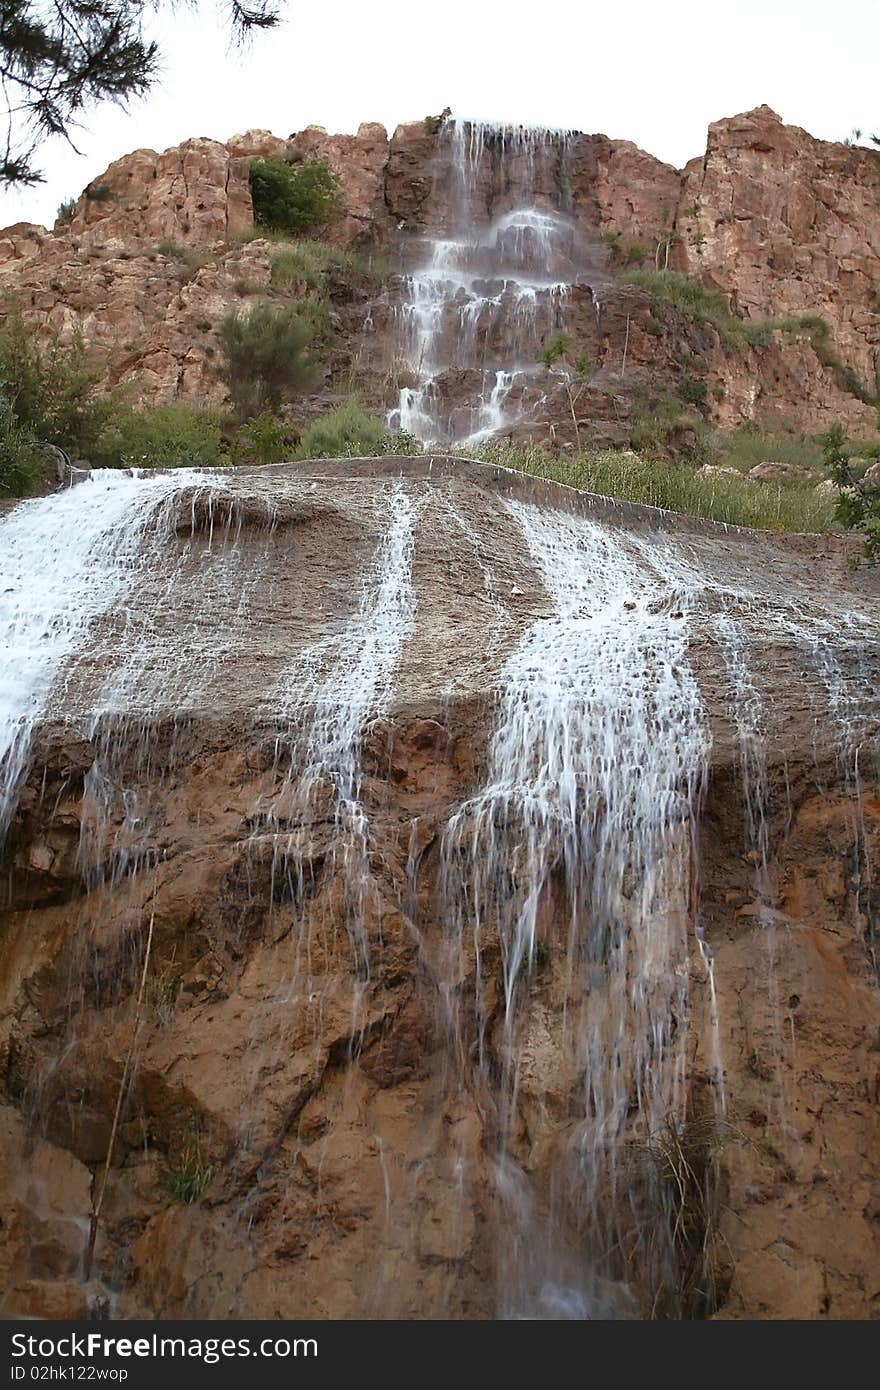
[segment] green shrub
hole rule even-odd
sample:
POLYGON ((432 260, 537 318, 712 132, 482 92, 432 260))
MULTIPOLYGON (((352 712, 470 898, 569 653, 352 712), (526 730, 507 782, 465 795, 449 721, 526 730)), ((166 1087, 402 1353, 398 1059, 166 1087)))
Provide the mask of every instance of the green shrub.
POLYGON ((107 425, 95 450, 96 461, 107 467, 216 467, 226 463, 222 430, 222 416, 216 411, 182 403, 118 411, 107 425))
POLYGON ((861 536, 863 547, 863 556, 871 565, 880 562, 880 486, 868 483, 862 478, 855 477, 849 465, 849 447, 841 427, 837 424, 820 437, 826 468, 839 489, 835 507, 836 519, 846 528, 861 536))
POLYGON ((40 456, 36 442, 31 434, 19 423, 14 410, 4 393, 0 389, 0 496, 24 496, 32 491, 41 473, 44 461, 40 456))
POLYGON ((558 361, 565 357, 571 346, 570 338, 565 333, 556 333, 547 342, 539 354, 539 361, 549 369, 558 361))
POLYGON ((686 374, 678 385, 678 393, 683 401, 687 404, 701 408, 706 405, 707 395, 707 385, 705 381, 686 374))
POLYGON ((749 325, 732 313, 725 297, 718 292, 708 289, 699 282, 677 272, 667 270, 633 269, 624 272, 620 277, 622 282, 643 289, 659 300, 667 302, 692 318, 711 324, 728 345, 738 345, 748 341, 749 325))
POLYGON ((177 275, 180 282, 184 284, 190 282, 201 269, 212 263, 214 259, 210 253, 194 247, 185 246, 168 240, 163 240, 156 248, 158 254, 178 263, 177 275))
POLYGON ((68 226, 72 221, 75 213, 76 205, 76 200, 72 198, 61 201, 58 207, 56 215, 56 225, 61 226, 68 226))
POLYGON ((302 281, 311 288, 321 288, 328 273, 334 270, 344 271, 378 283, 387 277, 391 268, 387 257, 381 254, 360 252, 351 248, 340 248, 309 240, 286 241, 282 248, 272 257, 271 282, 273 288, 282 288, 297 281, 302 281))
POLYGON ((329 223, 342 213, 342 204, 339 180, 324 160, 293 166, 278 158, 254 159, 250 166, 250 182, 254 211, 254 222, 258 226, 300 234, 329 223))
POLYGON ((579 378, 584 379, 588 379, 596 373, 599 364, 595 358, 585 354, 580 356, 575 360, 574 367, 575 375, 579 378))
POLYGON ((255 459, 261 464, 277 463, 286 457, 292 457, 295 451, 290 446, 290 426, 270 413, 265 412, 247 422, 239 432, 237 443, 237 455, 255 459))
POLYGON ((175 1165, 168 1170, 165 1177, 165 1186, 169 1196, 176 1201, 190 1205, 201 1198, 213 1174, 213 1169, 204 1163, 198 1139, 192 1139, 183 1148, 177 1158, 175 1165))
POLYGON ((389 445, 392 438, 383 423, 363 409, 357 401, 351 400, 334 407, 303 434, 298 454, 304 458, 371 456, 391 452, 389 445))
POLYGON ((27 332, 19 317, 12 316, 0 330, 0 390, 18 426, 36 442, 50 443, 61 447, 71 455, 89 455, 112 408, 110 400, 97 398, 95 392, 102 373, 91 362, 81 337, 65 345, 57 336, 40 343, 27 332))
POLYGON ((305 392, 313 385, 317 375, 317 364, 306 352, 312 334, 299 309, 293 305, 278 309, 265 305, 256 305, 249 311, 228 313, 219 326, 218 341, 222 359, 222 372, 234 405, 242 420, 267 412, 277 412, 283 399, 305 392))
POLYGON ((772 434, 750 425, 745 425, 731 433, 717 436, 716 443, 718 463, 745 471, 763 461, 775 461, 806 467, 821 467, 823 458, 821 448, 816 441, 793 434, 772 434))
POLYGON ((878 397, 866 387, 852 367, 842 361, 834 348, 830 326, 820 315, 785 316, 754 320, 742 319, 733 313, 723 295, 680 273, 667 270, 638 269, 624 272, 619 278, 622 282, 642 288, 658 301, 669 303, 694 319, 712 324, 727 347, 768 346, 775 332, 807 336, 819 360, 830 372, 839 389, 870 405, 878 404, 878 397))

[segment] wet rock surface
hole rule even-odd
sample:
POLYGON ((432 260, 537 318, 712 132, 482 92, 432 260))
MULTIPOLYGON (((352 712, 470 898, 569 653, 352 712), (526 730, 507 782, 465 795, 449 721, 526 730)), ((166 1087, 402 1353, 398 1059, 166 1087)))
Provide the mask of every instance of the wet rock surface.
MULTIPOLYGON (((876 1317, 880 1286, 876 1197, 880 1083, 875 894, 870 868, 880 852, 876 746, 880 607, 871 574, 849 575, 844 545, 825 538, 769 537, 615 504, 505 471, 441 458, 328 461, 225 473, 214 491, 187 488, 145 551, 132 601, 108 609, 61 672, 39 728, 6 849, 0 919, 0 1109, 6 1215, 2 1312, 39 1317, 80 1316, 99 1307, 131 1317, 488 1317, 523 1307, 534 1316, 876 1317), (535 917, 539 951, 517 980, 511 1033, 503 895, 477 930, 452 882, 463 875, 480 822, 481 790, 498 755, 493 739, 526 635, 554 620, 555 602, 533 538, 594 534, 622 543, 634 564, 653 556, 662 578, 621 595, 621 613, 644 622, 653 642, 680 631, 707 730, 705 795, 695 789, 695 845, 665 820, 660 864, 673 866, 660 903, 677 943, 675 1023, 655 1059, 658 1074, 681 1055, 676 1115, 701 1134, 710 1115, 719 1232, 708 1298, 685 1290, 686 1259, 676 1251, 680 1300, 663 1303, 656 1286, 658 1251, 625 1224, 633 1256, 586 1277, 597 1264, 575 1161, 590 1133, 578 1039, 614 998, 612 957, 586 962, 570 943, 573 921, 589 935, 590 911, 573 912, 554 850, 535 917), (553 1230, 557 1285, 513 1287, 510 1191, 536 1230, 553 1230), (133 1035, 136 1062, 127 1086, 90 1281, 82 1279, 91 1204, 133 1035), (742 634, 750 683, 764 712, 746 737, 752 699, 724 655, 725 614, 742 634), (370 698, 361 703, 345 672, 357 668, 370 698), (344 738, 338 731, 354 706, 363 711, 344 738), (136 1009, 149 931, 145 1001, 136 1009)), ((666 1153, 635 1103, 618 1148, 630 1212, 646 1201, 645 1154, 666 1153)), ((638 883, 624 864, 618 906, 626 935, 644 929, 638 883)))

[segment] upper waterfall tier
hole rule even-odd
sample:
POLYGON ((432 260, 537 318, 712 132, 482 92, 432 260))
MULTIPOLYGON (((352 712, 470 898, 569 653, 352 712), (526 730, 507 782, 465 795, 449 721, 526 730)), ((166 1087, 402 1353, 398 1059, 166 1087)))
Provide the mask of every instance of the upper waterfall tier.
POLYGON ((566 210, 570 132, 450 122, 442 131, 434 172, 435 184, 442 184, 447 214, 447 236, 411 239, 403 248, 406 270, 394 308, 394 354, 410 375, 389 418, 391 426, 405 429, 427 444, 447 443, 477 446, 542 399, 543 390, 537 371, 542 348, 569 326, 571 293, 576 286, 598 306, 595 287, 604 283, 605 247, 585 236, 566 210), (448 373, 471 373, 462 390, 450 395, 448 373))

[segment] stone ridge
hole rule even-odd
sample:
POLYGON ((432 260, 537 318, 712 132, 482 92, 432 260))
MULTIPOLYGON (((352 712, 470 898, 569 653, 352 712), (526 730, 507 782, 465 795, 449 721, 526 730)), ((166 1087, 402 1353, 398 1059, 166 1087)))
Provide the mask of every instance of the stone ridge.
MULTIPOLYGON (((141 149, 115 162, 80 195, 71 223, 50 231, 22 223, 0 232, 0 290, 36 331, 79 332, 111 357, 110 384, 126 383, 142 401, 223 400, 213 367, 214 326, 226 311, 269 296, 272 248, 262 241, 242 246, 240 236, 253 226, 247 162, 255 156, 278 155, 291 160, 325 158, 341 180, 347 213, 329 236, 338 245, 393 250, 406 234, 442 234, 449 206, 437 176, 437 138, 422 121, 399 126, 390 138, 381 124, 362 124, 355 135, 335 135, 313 125, 285 140, 259 129, 219 142, 198 137, 161 154, 141 149)), ((576 133, 570 146, 566 205, 585 231, 628 249, 640 245, 648 257, 723 291, 735 310, 751 318, 810 313, 825 317, 836 354, 874 394, 880 373, 880 154, 814 139, 765 106, 712 124, 705 155, 679 172, 626 141, 576 133)), ((873 434, 877 412, 842 387, 805 337, 731 354, 711 327, 672 313, 659 334, 648 295, 622 286, 603 306, 603 325, 598 338, 591 303, 575 308, 577 349, 603 365, 582 405, 585 436, 598 444, 625 443, 634 387, 660 391, 680 380, 683 362, 696 361, 706 386, 708 419, 727 428, 750 420, 816 432, 838 421, 856 436, 873 434), (629 382, 619 372, 626 340, 629 382)), ((356 362, 366 400, 381 410, 387 363, 371 367, 361 328, 370 310, 365 286, 336 277, 332 318, 333 352, 325 386, 356 362)), ((501 178, 488 157, 479 173, 478 195, 488 215, 511 207, 519 196, 516 176, 501 178)), ((574 446, 569 403, 559 397, 528 437, 574 446)), ((558 198, 558 188, 537 188, 538 200, 558 198)), ((382 302, 373 318, 381 347, 382 302)), ((285 291, 294 296, 309 292, 303 283, 285 291)))

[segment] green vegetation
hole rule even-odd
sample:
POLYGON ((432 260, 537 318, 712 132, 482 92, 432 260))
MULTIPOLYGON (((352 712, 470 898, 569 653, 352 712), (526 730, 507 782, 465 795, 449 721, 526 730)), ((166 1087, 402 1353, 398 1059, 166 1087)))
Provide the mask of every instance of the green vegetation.
POLYGON ((767 347, 776 331, 792 337, 805 336, 809 341, 819 361, 831 374, 838 388, 868 404, 880 404, 876 395, 871 393, 852 368, 845 364, 835 352, 829 324, 819 315, 786 316, 756 320, 742 319, 733 313, 723 295, 680 273, 667 270, 638 269, 624 272, 620 277, 621 282, 639 287, 652 295, 655 301, 654 318, 662 317, 661 307, 665 302, 696 320, 712 324, 727 348, 740 349, 747 345, 767 347))
MULTIPOLYGON (((821 469, 823 462, 823 453, 820 443, 814 439, 793 434, 769 434, 754 426, 746 425, 735 431, 716 436, 716 453, 711 461, 746 472, 761 462, 770 460, 807 468, 821 469)), ((817 471, 817 482, 821 478, 817 471)))
POLYGON ((287 241, 272 258, 271 281, 273 288, 281 288, 300 280, 311 288, 321 288, 330 272, 339 269, 379 283, 391 272, 388 258, 381 254, 359 252, 351 248, 340 248, 309 240, 287 241))
POLYGON ((255 460, 261 464, 275 463, 293 455, 290 425, 267 411, 245 423, 239 431, 236 442, 236 456, 255 460))
POLYGON ((724 476, 700 477, 695 464, 670 464, 621 453, 584 453, 568 457, 554 457, 534 447, 493 446, 480 455, 485 461, 620 500, 663 508, 706 519, 758 529, 821 532, 832 530, 835 520, 835 503, 809 486, 772 486, 724 476))
MULTIPOLYGON (((829 474, 840 490, 836 504, 836 519, 845 527, 861 537, 863 544, 863 556, 871 565, 880 561, 880 485, 869 483, 856 475, 849 461, 850 447, 840 426, 834 426, 822 438, 825 461, 829 474)), ((864 446, 858 446, 863 457, 868 453, 864 446)))
POLYGON ((76 207, 76 201, 73 197, 62 201, 58 207, 56 215, 56 224, 62 226, 67 226, 72 222, 76 207))
POLYGON ((163 240, 156 248, 158 254, 168 259, 178 262, 177 274, 182 285, 191 281, 200 270, 212 263, 214 259, 211 254, 193 247, 184 246, 169 240, 163 240))
POLYGON ((612 265, 618 269, 624 271, 641 266, 653 258, 653 251, 640 241, 627 239, 618 231, 611 231, 601 234, 601 240, 611 248, 612 260, 612 265))
POLYGON ((0 331, 0 388, 20 427, 31 433, 37 441, 61 446, 71 454, 86 452, 96 439, 109 412, 108 403, 97 400, 95 391, 102 374, 90 359, 81 337, 66 343, 56 336, 40 343, 27 332, 19 318, 11 316, 0 331))
POLYGON ((41 456, 33 435, 20 424, 13 408, 0 385, 0 495, 22 496, 31 492, 36 484, 45 462, 41 456))
POLYGON ((334 407, 304 433, 296 456, 303 458, 371 456, 390 454, 416 454, 421 452, 421 447, 417 440, 404 432, 392 435, 380 420, 363 409, 355 397, 334 407))
POLYGON ((219 326, 218 338, 222 359, 222 373, 238 416, 242 421, 266 412, 277 412, 284 398, 305 392, 313 385, 317 375, 317 363, 306 351, 313 333, 300 308, 293 306, 276 309, 267 305, 256 305, 251 310, 227 314, 219 326))
POLYGON ((0 331, 0 494, 22 495, 33 489, 47 462, 39 447, 48 444, 59 446, 74 456, 88 453, 95 446, 112 408, 109 402, 95 396, 100 373, 91 362, 81 338, 64 344, 57 336, 40 343, 29 334, 18 317, 9 317, 0 331))
POLYGON ((90 455, 94 462, 107 467, 217 467, 227 462, 222 430, 223 422, 220 412, 183 403, 174 403, 145 409, 116 408, 90 455))
POLYGON ((324 160, 292 166, 280 158, 254 159, 249 166, 255 225, 298 235, 328 224, 340 215, 343 210, 339 180, 324 160))
POLYGON ((565 358, 571 347, 571 341, 568 335, 560 332, 553 335, 544 346, 539 355, 539 360, 546 368, 550 369, 558 362, 565 358))
POLYGON ((165 1187, 168 1194, 174 1201, 191 1204, 200 1199, 213 1175, 213 1169, 204 1163, 198 1138, 193 1136, 184 1146, 178 1155, 174 1166, 169 1169, 165 1176, 165 1187))
POLYGON ((750 322, 739 318, 731 312, 726 299, 721 293, 708 289, 697 281, 675 271, 650 269, 627 270, 619 277, 622 283, 633 285, 646 291, 661 303, 668 303, 694 319, 711 324, 728 346, 736 347, 752 341, 756 326, 750 322))

